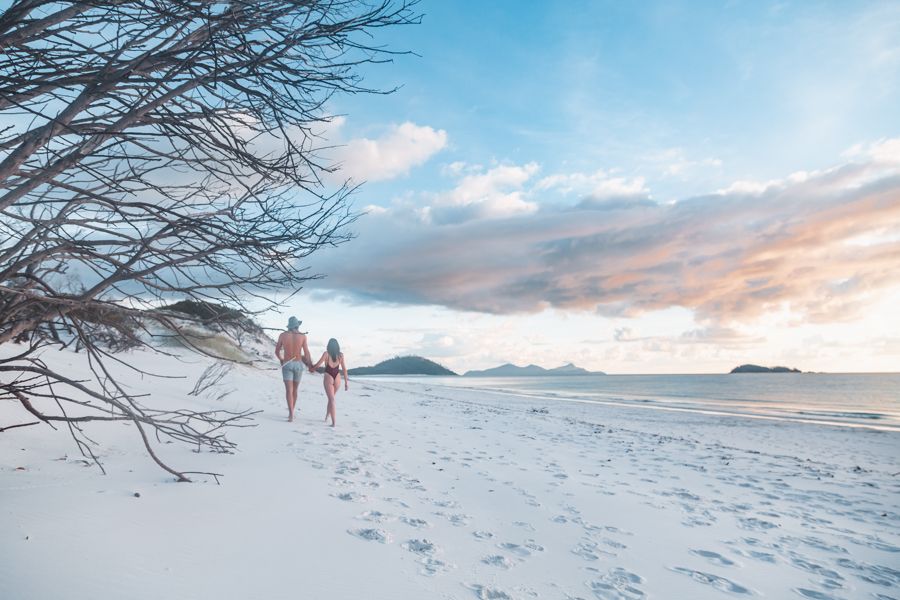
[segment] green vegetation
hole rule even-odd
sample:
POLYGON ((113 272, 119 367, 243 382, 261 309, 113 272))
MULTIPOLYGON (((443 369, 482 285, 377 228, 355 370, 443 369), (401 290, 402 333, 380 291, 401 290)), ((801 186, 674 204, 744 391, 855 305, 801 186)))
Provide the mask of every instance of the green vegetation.
POLYGON ((247 319, 240 311, 226 307, 222 305, 207 302, 188 300, 183 300, 174 304, 163 306, 155 310, 167 312, 174 312, 184 314, 194 318, 206 321, 217 321, 242 323, 247 319))
POLYGON ((237 342, 228 336, 192 328, 182 328, 178 334, 172 334, 164 337, 162 345, 171 347, 184 348, 197 351, 221 359, 239 362, 249 362, 254 358, 246 353, 237 342))
POLYGON ((349 375, 425 375, 448 376, 456 376, 456 373, 428 359, 417 356, 404 356, 385 360, 372 367, 361 367, 349 370, 349 375))
POLYGON ((751 364, 744 364, 732 369, 731 373, 801 373, 801 371, 797 369, 780 366, 772 367, 767 367, 751 364))

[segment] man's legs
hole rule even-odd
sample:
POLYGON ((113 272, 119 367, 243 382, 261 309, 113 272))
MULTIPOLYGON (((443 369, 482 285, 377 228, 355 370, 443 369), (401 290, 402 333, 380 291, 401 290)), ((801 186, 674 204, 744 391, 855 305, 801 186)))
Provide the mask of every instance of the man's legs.
POLYGON ((289 414, 288 421, 293 421, 294 408, 296 399, 296 389, 292 380, 284 380, 286 398, 288 409, 289 414))
MULTIPOLYGON (((293 404, 295 407, 298 400, 298 390, 300 383, 300 379, 298 378, 292 382, 292 392, 293 404)), ((292 408, 292 416, 293 414, 293 406, 292 408)), ((298 412, 300 407, 297 407, 298 412)))

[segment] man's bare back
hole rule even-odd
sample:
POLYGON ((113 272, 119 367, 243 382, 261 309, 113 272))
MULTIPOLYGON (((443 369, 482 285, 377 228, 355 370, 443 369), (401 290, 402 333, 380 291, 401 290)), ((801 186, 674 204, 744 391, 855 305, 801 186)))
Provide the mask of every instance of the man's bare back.
POLYGON ((309 353, 306 335, 295 331, 287 331, 281 333, 277 342, 275 352, 276 356, 282 364, 292 360, 297 360, 310 365, 309 353))

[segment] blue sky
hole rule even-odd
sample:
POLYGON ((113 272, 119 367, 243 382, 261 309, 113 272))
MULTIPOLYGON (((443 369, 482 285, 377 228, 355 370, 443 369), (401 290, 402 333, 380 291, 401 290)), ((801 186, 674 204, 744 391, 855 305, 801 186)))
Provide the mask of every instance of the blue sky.
POLYGON ((460 371, 506 361, 554 366, 570 361, 613 372, 687 372, 724 370, 736 361, 783 362, 813 370, 900 370, 900 328, 882 325, 898 294, 900 83, 900 4, 893 2, 446 2, 422 1, 423 24, 379 33, 378 42, 418 53, 366 69, 367 83, 380 88, 403 86, 392 95, 335 97, 330 109, 341 116, 326 132, 347 177, 367 181, 353 202, 370 213, 356 225, 358 239, 313 261, 329 277, 300 294, 272 325, 291 312, 300 314, 318 337, 339 336, 364 364, 405 352, 429 355, 460 371))
MULTIPOLYGON (((738 179, 771 179, 796 170, 828 166, 851 144, 898 134, 898 47, 900 12, 896 3, 836 2, 732 2, 728 3, 668 2, 433 2, 422 2, 423 24, 393 31, 386 41, 391 47, 412 49, 422 57, 399 57, 393 65, 372 69, 367 80, 380 87, 405 86, 398 93, 384 97, 339 98, 334 104, 349 115, 351 131, 364 135, 390 123, 410 121, 448 131, 451 142, 438 161, 387 187, 387 193, 407 187, 428 187, 443 160, 539 162, 548 170, 589 170, 602 166, 651 177, 660 196, 676 198, 710 191, 709 182, 729 183, 738 179), (697 165, 697 173, 665 175, 666 157, 676 153, 684 161, 721 160, 721 167, 697 165)), ((383 192, 373 186, 366 193, 374 198, 383 192)))

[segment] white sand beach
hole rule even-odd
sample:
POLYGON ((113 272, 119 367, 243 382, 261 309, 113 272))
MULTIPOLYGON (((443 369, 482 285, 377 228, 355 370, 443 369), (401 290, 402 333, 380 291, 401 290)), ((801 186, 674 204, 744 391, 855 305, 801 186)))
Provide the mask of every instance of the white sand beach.
MULTIPOLYGON (((278 372, 238 366, 221 383, 234 391, 224 399, 187 397, 193 379, 156 379, 123 374, 135 390, 150 388, 154 405, 263 410, 254 427, 231 432, 240 449, 235 455, 198 454, 173 444, 160 447, 161 457, 182 469, 223 472, 220 485, 207 476, 192 483, 176 483, 143 453, 133 426, 101 423, 89 429, 109 475, 83 461, 66 432, 40 425, 0 433, 0 598, 5 600, 80 599, 289 599, 510 598, 691 599, 738 598, 886 599, 900 597, 900 439, 898 433, 530 399, 513 395, 373 379, 351 381, 350 391, 339 393, 337 429, 324 425, 325 400, 319 376, 304 376, 298 420, 288 424, 278 372)), ((200 373, 210 360, 192 356, 189 364, 141 352, 129 355, 143 367, 166 374, 200 373)), ((74 374, 84 368, 80 354, 53 351, 53 359, 74 374)), ((0 403, 0 421, 7 424, 28 419, 16 404, 0 403)))

